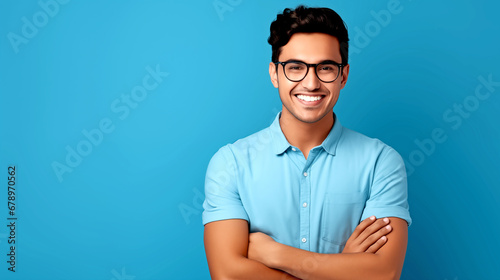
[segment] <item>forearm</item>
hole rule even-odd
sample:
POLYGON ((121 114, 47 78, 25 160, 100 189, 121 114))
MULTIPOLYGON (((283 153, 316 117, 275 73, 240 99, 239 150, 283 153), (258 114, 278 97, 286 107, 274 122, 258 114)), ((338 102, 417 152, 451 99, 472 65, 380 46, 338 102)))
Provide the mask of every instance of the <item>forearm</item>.
POLYGON ((217 266, 210 266, 210 272, 213 280, 224 280, 228 279, 235 280, 251 280, 255 279, 272 280, 294 280, 298 278, 281 271, 271 268, 270 268, 259 262, 254 260, 251 260, 243 256, 236 258, 229 262, 224 262, 224 265, 220 264, 217 266))
POLYGON ((269 260, 266 264, 274 268, 284 271, 301 279, 310 279, 327 280, 334 279, 338 280, 351 279, 398 279, 400 272, 398 268, 387 262, 379 255, 370 253, 334 254, 322 254, 311 252, 280 244, 275 254, 269 260))
POLYGON ((359 225, 348 240, 342 254, 321 254, 300 249, 276 242, 268 235, 261 233, 254 233, 250 234, 249 258, 260 262, 269 267, 284 271, 301 279, 382 279, 386 280, 399 279, 404 262, 407 240, 407 221, 397 218, 392 218, 375 220, 369 217, 359 225), (390 222, 391 228, 387 227, 390 222))

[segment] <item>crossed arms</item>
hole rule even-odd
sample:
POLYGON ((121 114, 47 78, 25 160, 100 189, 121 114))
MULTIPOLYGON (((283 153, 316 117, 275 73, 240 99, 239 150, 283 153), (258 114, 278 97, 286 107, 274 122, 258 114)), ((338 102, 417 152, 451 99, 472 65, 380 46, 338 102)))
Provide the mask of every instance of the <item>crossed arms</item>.
POLYGON ((209 267, 212 279, 277 279, 281 280, 290 279, 399 279, 403 265, 407 242, 407 222, 399 218, 375 219, 371 217, 360 223, 348 240, 342 254, 321 254, 299 249, 275 242, 272 238, 262 233, 249 233, 248 221, 239 219, 222 220, 205 224, 204 242, 209 267))

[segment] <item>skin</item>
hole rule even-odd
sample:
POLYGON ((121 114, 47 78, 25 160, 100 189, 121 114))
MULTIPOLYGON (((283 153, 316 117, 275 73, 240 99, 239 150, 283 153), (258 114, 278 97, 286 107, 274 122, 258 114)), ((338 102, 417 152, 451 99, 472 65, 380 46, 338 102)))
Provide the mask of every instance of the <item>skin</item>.
MULTIPOLYGON (((303 153, 306 159, 310 150, 314 147, 320 145, 327 136, 334 124, 333 109, 340 95, 340 91, 346 84, 349 72, 349 64, 344 67, 341 75, 332 83, 321 82, 316 76, 312 67, 306 77, 300 82, 291 82, 285 76, 281 64, 277 68, 272 61, 269 65, 269 72, 272 84, 278 89, 283 106, 280 121, 280 125, 283 132, 290 144, 299 148, 303 153), (298 93, 313 96, 324 96, 321 103, 316 106, 305 106, 297 97, 298 93)), ((321 33, 298 33, 293 35, 287 44, 283 47, 278 61, 298 60, 310 63, 319 63, 326 60, 331 60, 342 63, 338 39, 333 36, 321 33)))
MULTIPOLYGON (((275 279, 279 280, 292 279, 309 279, 291 276, 301 272, 291 271, 287 273, 284 269, 272 268, 272 264, 282 255, 280 249, 292 249, 284 245, 276 242, 270 237, 262 233, 249 233, 247 220, 229 219, 209 223, 205 225, 204 238, 205 249, 209 268, 212 279, 222 280, 231 279, 275 279)), ((392 231, 392 227, 387 228, 391 221, 384 221, 373 216, 361 222, 348 240, 342 254, 351 254, 360 253, 373 254, 380 251, 387 241, 387 234, 392 231)), ((323 265, 329 265, 320 257, 328 255, 319 254, 314 256, 314 262, 321 260, 323 265)), ((301 261, 310 259, 310 256, 297 259, 301 261)), ((291 261, 290 265, 297 267, 291 261)), ((367 279, 377 279, 375 278, 363 278, 367 279)))
POLYGON ((212 280, 247 279, 274 279, 278 280, 293 279, 299 279, 281 271, 271 268, 256 260, 248 259, 249 236, 248 221, 239 219, 224 220, 212 222, 205 225, 204 236, 204 241, 207 260, 212 280))
MULTIPOLYGON (((407 240, 407 222, 398 218, 377 219, 373 216, 360 223, 348 240, 342 254, 320 254, 299 249, 275 242, 271 237, 259 232, 250 234, 247 220, 233 219, 212 222, 205 225, 204 240, 207 259, 212 279, 399 279, 405 256, 407 240)), ((309 69, 308 75, 300 82, 291 82, 284 75, 282 65, 276 67, 274 63, 270 63, 269 72, 272 84, 278 89, 283 108, 280 120, 280 126, 289 143, 299 148, 306 159, 311 149, 321 144, 327 136, 334 124, 333 109, 339 97, 340 91, 345 86, 349 72, 349 65, 344 66, 341 77, 331 83, 323 83, 316 77, 313 67, 309 69), (314 105, 306 104, 297 99, 298 94, 322 96, 322 101, 314 105)), ((300 60, 310 64, 330 60, 341 62, 339 43, 335 37, 320 33, 297 33, 292 36, 290 40, 282 49, 279 60, 283 62, 289 60, 300 60)))
MULTIPOLYGON (((248 255, 249 259, 258 261, 269 267, 284 271, 301 279, 315 279, 319 280, 328 279, 399 279, 403 265, 407 241, 407 224, 405 220, 389 217, 391 227, 390 230, 382 226, 381 232, 371 234, 374 240, 377 235, 389 233, 383 238, 378 239, 380 243, 385 243, 379 248, 380 244, 374 243, 370 246, 371 242, 366 240, 362 241, 363 237, 355 237, 353 243, 364 242, 368 247, 365 252, 360 252, 352 246, 348 252, 344 251, 340 254, 321 254, 292 247, 275 242, 272 238, 260 232, 250 234, 250 241, 248 255)), ((356 236, 356 230, 351 237, 356 236)))

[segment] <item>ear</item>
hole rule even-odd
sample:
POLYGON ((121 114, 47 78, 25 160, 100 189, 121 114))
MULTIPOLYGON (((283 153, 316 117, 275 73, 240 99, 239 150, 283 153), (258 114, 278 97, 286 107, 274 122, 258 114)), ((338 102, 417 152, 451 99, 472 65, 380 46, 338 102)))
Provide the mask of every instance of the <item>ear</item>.
POLYGON ((342 78, 341 83, 341 88, 342 90, 345 86, 348 78, 349 72, 349 67, 350 67, 348 63, 347 65, 343 67, 343 70, 341 78, 342 78))
POLYGON ((272 83, 275 88, 278 88, 278 75, 276 69, 277 69, 276 64, 275 64, 272 62, 270 62, 269 67, 269 72, 270 78, 272 83))

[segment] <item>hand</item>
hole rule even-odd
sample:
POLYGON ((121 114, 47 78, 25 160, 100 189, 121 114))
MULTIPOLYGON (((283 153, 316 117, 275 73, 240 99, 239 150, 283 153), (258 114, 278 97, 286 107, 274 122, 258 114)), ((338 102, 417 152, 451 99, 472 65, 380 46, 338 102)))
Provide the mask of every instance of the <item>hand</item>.
POLYGON ((392 227, 389 225, 390 221, 388 218, 376 219, 375 216, 371 216, 360 223, 356 228, 351 236, 349 237, 342 253, 361 253, 359 252, 375 253, 386 243, 387 239, 386 235, 392 231, 392 227))
POLYGON ((248 254, 248 258, 258 261, 266 265, 267 262, 271 256, 275 246, 280 243, 277 243, 274 239, 268 235, 261 232, 250 233, 249 237, 248 254))
MULTIPOLYGON (((278 254, 277 252, 278 248, 281 244, 277 242, 270 236, 261 232, 257 232, 253 233, 250 233, 249 237, 248 254, 248 259, 251 259, 260 262, 268 267, 272 267, 270 262, 272 261, 275 255, 274 253, 278 254)), ((300 280, 300 279, 288 274, 284 274, 281 280, 300 280)))

